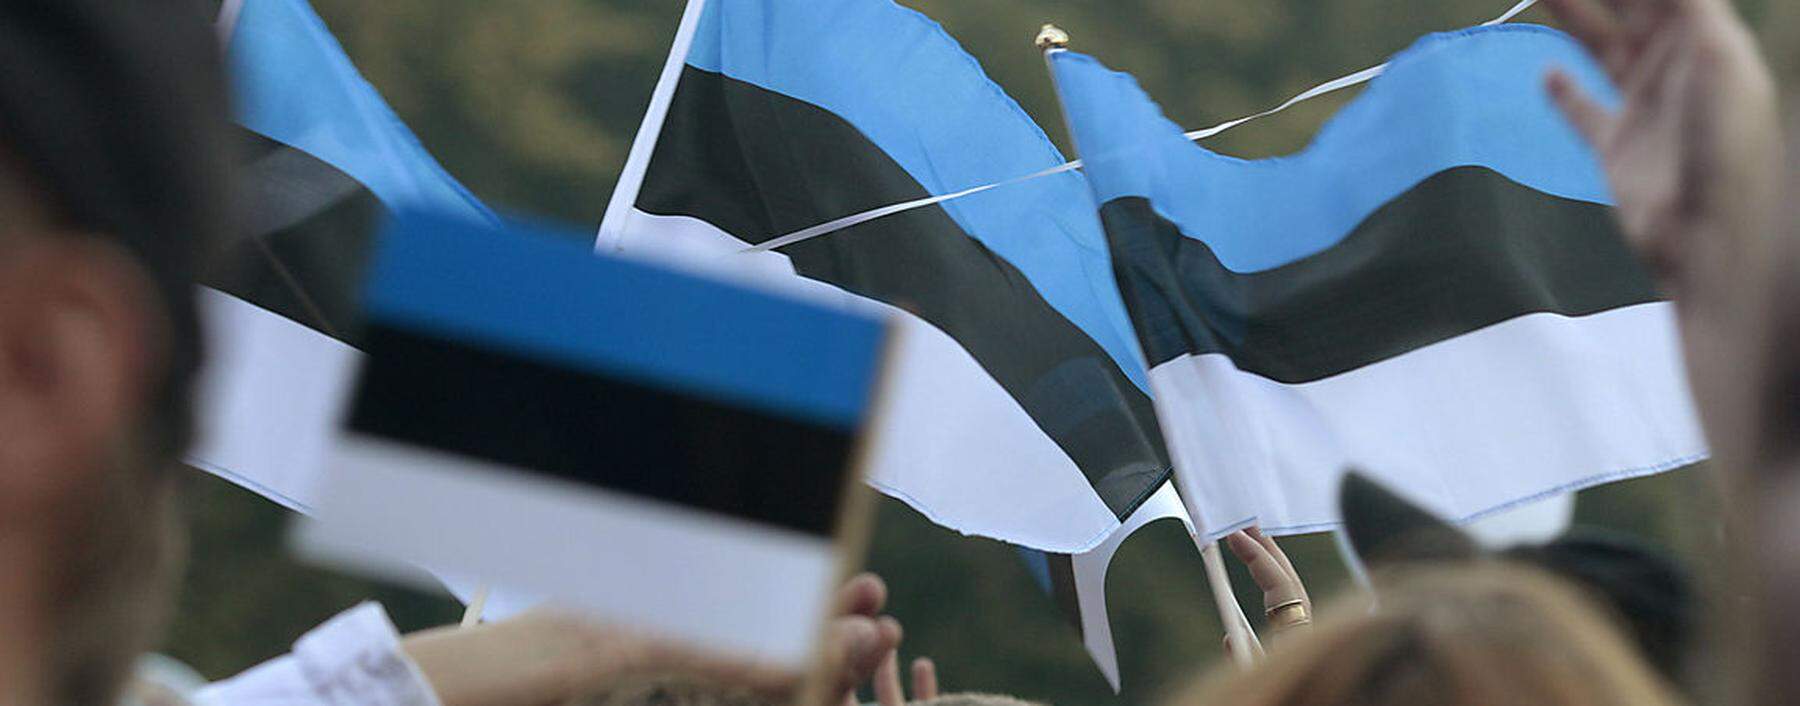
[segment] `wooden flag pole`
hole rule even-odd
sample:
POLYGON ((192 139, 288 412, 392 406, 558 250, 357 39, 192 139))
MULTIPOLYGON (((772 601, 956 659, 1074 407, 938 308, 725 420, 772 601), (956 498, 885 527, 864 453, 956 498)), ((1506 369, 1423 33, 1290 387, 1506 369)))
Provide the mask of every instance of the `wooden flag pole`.
MULTIPOLYGON (((1231 587, 1218 542, 1208 541, 1196 531, 1192 536, 1203 561, 1208 583, 1216 605, 1232 659, 1241 668, 1249 668, 1262 653, 1262 647, 1231 587)), ((1053 24, 1044 24, 1036 37, 1035 46, 1043 52, 1047 70, 1058 93, 1059 105, 1063 105, 1051 60, 1057 54, 1066 50, 1070 40, 1068 33, 1053 24)), ((1202 523, 1199 509, 1180 489, 1180 483, 1176 482, 1176 489, 1190 518, 1198 526, 1202 523)), ((1178 466, 1175 472, 1178 477, 1183 473, 1178 466)), ((1068 125, 1068 117, 1065 110, 1064 119, 1068 125)))

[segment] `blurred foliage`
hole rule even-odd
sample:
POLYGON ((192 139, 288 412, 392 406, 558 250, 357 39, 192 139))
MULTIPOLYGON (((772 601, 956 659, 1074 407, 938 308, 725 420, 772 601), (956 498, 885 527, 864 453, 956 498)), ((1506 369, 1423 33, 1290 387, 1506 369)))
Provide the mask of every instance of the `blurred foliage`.
MULTIPOLYGON (((676 0, 314 0, 362 70, 451 172, 495 206, 587 225, 597 224, 666 54, 682 4, 676 0)), ((945 25, 1060 143, 1064 134, 1043 65, 1029 42, 1041 22, 1055 21, 1073 33, 1076 47, 1135 74, 1177 122, 1197 128, 1264 109, 1315 83, 1377 63, 1423 33, 1473 24, 1505 9, 1500 0, 905 0, 945 25)), ((870 564, 891 582, 893 611, 907 624, 907 653, 936 655, 947 688, 1007 692, 1064 705, 1116 701, 1069 627, 1006 545, 937 528, 897 502, 883 499, 870 564)), ((361 600, 381 600, 404 630, 454 622, 461 608, 447 597, 378 585, 298 565, 283 552, 286 512, 222 481, 201 476, 192 495, 194 555, 168 650, 216 679, 283 652, 304 630, 361 600)), ((1220 632, 1194 546, 1175 522, 1152 524, 1118 553, 1107 583, 1126 689, 1116 702, 1146 704, 1216 661, 1220 632)), ((1714 556, 1714 517, 1704 471, 1687 470, 1584 492, 1577 520, 1656 538, 1692 557, 1714 556)), ((1297 150, 1347 95, 1313 102, 1223 135, 1208 146, 1244 157, 1297 150)), ((1317 596, 1328 595, 1347 580, 1329 537, 1284 539, 1317 596)), ((1751 0, 1740 4, 1758 28, 1781 0, 1751 0)), ((1233 578, 1244 606, 1254 608, 1259 600, 1240 571, 1233 578)), ((1780 53, 1792 57, 1790 27, 1780 53)))

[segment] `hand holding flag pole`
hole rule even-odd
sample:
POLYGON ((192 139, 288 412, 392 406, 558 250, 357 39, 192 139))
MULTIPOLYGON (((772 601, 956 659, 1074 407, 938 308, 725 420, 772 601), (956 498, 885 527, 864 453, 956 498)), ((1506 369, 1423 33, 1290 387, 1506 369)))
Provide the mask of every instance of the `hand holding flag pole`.
MULTIPOLYGON (((1208 541, 1196 530, 1192 537, 1202 558, 1210 590, 1213 595, 1225 633, 1226 652, 1240 668, 1249 668, 1263 653, 1263 648, 1247 617, 1232 591, 1218 542, 1208 541)), ((1067 50, 1070 40, 1068 32, 1053 24, 1044 24, 1035 39, 1034 45, 1042 51, 1047 64, 1054 55, 1067 50)), ((1204 526, 1198 504, 1183 494, 1180 498, 1196 529, 1204 526)), ((1174 472, 1179 476, 1182 472, 1178 462, 1174 472)), ((1053 86, 1055 82, 1055 72, 1050 70, 1053 86)), ((1181 483, 1176 482, 1178 494, 1181 483)))

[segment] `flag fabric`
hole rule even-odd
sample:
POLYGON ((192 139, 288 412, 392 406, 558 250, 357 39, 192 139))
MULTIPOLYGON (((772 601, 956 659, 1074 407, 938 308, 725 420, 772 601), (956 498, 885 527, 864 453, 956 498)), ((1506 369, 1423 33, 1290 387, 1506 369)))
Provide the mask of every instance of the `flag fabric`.
POLYGON ((1168 467, 1124 306, 1112 284, 1103 238, 1081 176, 1061 174, 855 225, 829 235, 761 252, 743 252, 750 245, 871 208, 949 193, 1059 165, 1066 161, 1037 126, 936 23, 886 0, 695 0, 693 33, 674 50, 679 67, 665 117, 639 137, 655 136, 635 199, 602 227, 599 250, 701 263, 845 305, 890 313, 899 327, 893 412, 872 455, 871 484, 945 527, 1050 551, 1081 552, 1099 545, 1167 479, 1168 467))
POLYGON ((1467 520, 1543 496, 1690 464, 1707 455, 1684 378, 1672 313, 1617 232, 1603 175, 1594 156, 1550 103, 1540 84, 1549 67, 1563 66, 1601 96, 1615 96, 1596 64, 1569 37, 1545 27, 1508 25, 1428 36, 1394 58, 1385 73, 1329 122, 1303 152, 1250 161, 1215 154, 1188 141, 1130 78, 1072 51, 1052 54, 1053 73, 1103 221, 1115 272, 1150 371, 1148 376, 1184 497, 1197 504, 1201 529, 1213 538, 1255 521, 1272 534, 1315 531, 1339 524, 1333 497, 1343 469, 1358 467, 1448 517, 1467 520))
POLYGON ((1172 482, 1165 482, 1123 522, 1121 528, 1093 549, 1075 554, 1047 552, 1021 547, 1018 551, 1031 576, 1055 603, 1065 619, 1076 629, 1085 649, 1116 694, 1121 688, 1121 672, 1107 608, 1106 579, 1112 558, 1139 529, 1159 520, 1179 520, 1190 535, 1196 530, 1172 482))
POLYGON ((358 293, 377 222, 389 208, 429 208, 474 222, 496 223, 495 215, 437 163, 361 75, 305 0, 243 0, 225 14, 226 56, 243 147, 240 191, 241 236, 225 254, 225 264, 201 292, 210 355, 200 388, 200 434, 188 463, 234 481, 294 510, 305 510, 346 388, 349 368, 357 358, 353 336, 360 315, 358 293))
POLYGON ((305 546, 351 562, 402 560, 497 577, 614 621, 792 666, 813 655, 844 558, 834 549, 841 524, 864 525, 851 509, 858 438, 873 413, 885 336, 882 321, 618 259, 595 256, 575 238, 514 226, 503 230, 423 212, 398 216, 382 235, 367 287, 362 366, 342 434, 331 450, 305 546))
POLYGON ((1168 466, 1131 327, 1113 280, 1104 241, 1083 176, 1068 171, 863 223, 804 242, 753 253, 746 247, 868 209, 946 194, 1060 166, 1066 160, 1025 112, 936 23, 889 0, 691 0, 665 75, 673 90, 655 99, 620 190, 596 245, 603 252, 665 259, 894 318, 898 330, 889 411, 871 455, 870 484, 945 527, 1011 542, 1072 623, 1104 675, 1117 687, 1118 670, 1105 608, 1104 575, 1112 554, 1133 531, 1154 519, 1186 517, 1167 485, 1168 466), (641 175, 642 189, 630 194, 633 173, 641 175))

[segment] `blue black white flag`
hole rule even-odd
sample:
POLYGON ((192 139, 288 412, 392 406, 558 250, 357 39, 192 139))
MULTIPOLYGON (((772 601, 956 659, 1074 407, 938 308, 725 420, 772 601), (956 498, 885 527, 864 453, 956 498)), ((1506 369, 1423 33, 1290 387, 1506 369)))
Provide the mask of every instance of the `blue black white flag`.
POLYGON ((222 14, 221 24, 243 154, 240 189, 241 236, 224 255, 225 264, 201 295, 207 318, 209 362, 201 387, 201 434, 188 462, 245 486, 294 510, 305 510, 356 356, 352 335, 360 312, 358 293, 375 229, 386 211, 399 208, 429 209, 477 223, 495 223, 495 216, 436 162, 357 70, 306 0, 231 0, 222 14))
POLYGON ((1077 631, 1101 670, 1116 687, 1119 675, 1103 593, 1107 566, 1121 543, 1150 520, 1186 517, 1167 482, 1169 469, 1128 316, 1114 286, 1104 239, 1085 183, 1034 122, 939 25, 890 0, 691 0, 660 85, 599 235, 600 251, 672 260, 848 307, 886 313, 897 322, 892 393, 870 464, 870 484, 948 528, 1012 542, 1077 631), (1056 173, 963 196, 965 191, 1039 172, 1056 173))
POLYGON ((695 0, 597 245, 604 252, 685 259, 846 305, 891 313, 899 322, 895 398, 871 466, 871 484, 946 527, 1050 551, 1081 552, 1099 545, 1167 479, 1168 467, 1125 308, 1111 282, 1104 241, 1081 176, 1064 173, 860 223, 807 240, 776 246, 777 238, 874 208, 939 196, 1058 166, 1066 161, 1038 127, 936 23, 889 0, 695 0))
POLYGON ((855 560, 834 550, 845 526, 865 526, 855 505, 860 438, 876 408, 885 334, 881 320, 592 253, 575 239, 525 227, 493 228, 455 217, 411 213, 395 218, 380 237, 365 296, 359 345, 365 354, 340 436, 332 447, 302 547, 376 570, 404 561, 494 577, 617 622, 787 665, 802 665, 813 653, 840 572, 855 560))
POLYGON ((1345 467, 1362 468, 1444 516, 1466 520, 1550 494, 1679 467, 1707 455, 1685 382, 1672 312, 1618 234, 1600 165, 1543 93, 1542 76, 1562 65, 1602 96, 1614 95, 1596 64, 1568 37, 1544 27, 1507 25, 1429 36, 1394 58, 1383 75, 1325 126, 1305 150, 1285 157, 1249 161, 1216 154, 1191 143, 1130 78, 1071 51, 1052 54, 1053 71, 1104 225, 1116 278, 1147 362, 1157 413, 1176 464, 1178 488, 1203 516, 1193 518, 1213 538, 1255 521, 1272 534, 1306 532, 1336 526, 1335 489, 1345 467))

